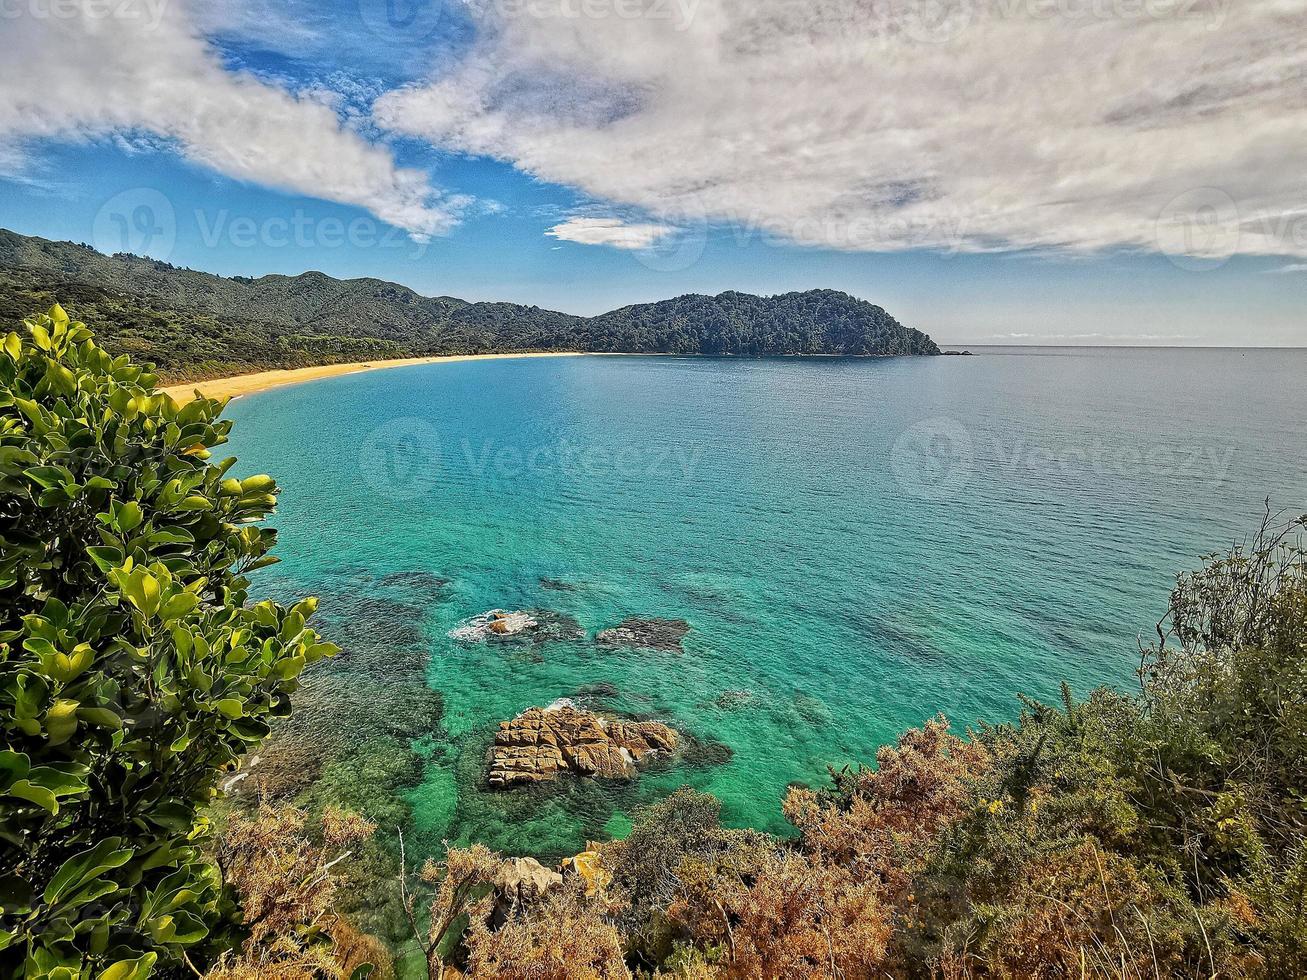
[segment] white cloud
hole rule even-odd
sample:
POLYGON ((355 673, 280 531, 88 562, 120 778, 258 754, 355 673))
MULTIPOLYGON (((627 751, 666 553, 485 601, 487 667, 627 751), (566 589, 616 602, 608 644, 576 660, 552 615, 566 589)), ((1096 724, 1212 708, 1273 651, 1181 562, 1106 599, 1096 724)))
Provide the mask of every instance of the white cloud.
POLYGON ((675 233, 676 229, 666 225, 646 223, 625 223, 620 218, 573 217, 548 229, 546 234, 557 239, 589 245, 605 245, 621 249, 634 250, 650 248, 659 241, 675 233))
POLYGON ((1148 0, 947 0, 941 5, 898 0, 709 0, 689 3, 534 0, 526 4, 489 4, 481 15, 479 40, 460 62, 441 66, 429 81, 383 95, 373 109, 379 124, 443 147, 501 158, 540 178, 572 186, 599 200, 644 210, 654 222, 682 225, 705 218, 807 244, 858 250, 927 248, 953 250, 1126 248, 1189 254, 1218 262, 1233 253, 1307 255, 1307 182, 1307 6, 1300 0, 1148 0))
POLYGON ((1307 263, 1290 263, 1281 266, 1266 270, 1267 272, 1283 274, 1307 272, 1307 263))
POLYGON ((361 207, 419 239, 445 232, 457 222, 463 198, 442 198, 422 172, 398 167, 389 149, 370 142, 344 122, 318 92, 299 97, 248 73, 227 70, 191 22, 187 5, 160 0, 113 3, 77 0, 72 4, 19 4, 4 17, 5 55, 0 64, 0 161, 10 169, 21 165, 23 147, 40 138, 72 140, 147 133, 166 140, 188 158, 232 178, 361 207))

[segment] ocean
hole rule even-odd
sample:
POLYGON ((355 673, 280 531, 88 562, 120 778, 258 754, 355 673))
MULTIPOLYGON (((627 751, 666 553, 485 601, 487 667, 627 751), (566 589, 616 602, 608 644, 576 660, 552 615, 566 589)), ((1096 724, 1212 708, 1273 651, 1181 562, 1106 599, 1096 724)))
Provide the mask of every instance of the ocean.
POLYGON ((230 405, 238 476, 268 471, 280 482, 278 565, 254 574, 255 592, 281 598, 320 594, 320 625, 346 652, 304 687, 297 709, 299 791, 335 793, 404 826, 415 847, 434 853, 440 841, 481 841, 509 853, 557 856, 625 830, 635 809, 687 784, 718 796, 726 823, 785 832, 780 806, 788 784, 824 785, 830 768, 867 763, 904 728, 944 712, 956 727, 1014 719, 1019 695, 1056 700, 1063 679, 1081 696, 1100 684, 1133 689, 1141 642, 1150 642, 1175 575, 1254 530, 1266 503, 1297 515, 1307 510, 1307 350, 988 348, 971 357, 762 359, 597 356, 434 364, 355 374, 247 396, 230 405), (684 751, 623 784, 563 778, 543 788, 493 793, 483 786, 484 758, 498 721, 563 698, 606 712, 663 720, 686 735, 684 751), (682 651, 599 646, 595 634, 631 616, 685 621, 682 651), (532 611, 542 628, 526 639, 460 638, 459 627, 490 609, 532 611))

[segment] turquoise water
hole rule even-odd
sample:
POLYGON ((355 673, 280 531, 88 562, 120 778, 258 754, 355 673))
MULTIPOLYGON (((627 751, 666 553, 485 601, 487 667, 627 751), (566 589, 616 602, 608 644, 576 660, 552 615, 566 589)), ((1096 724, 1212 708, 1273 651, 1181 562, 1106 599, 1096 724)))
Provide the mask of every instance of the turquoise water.
POLYGON ((346 376, 242 398, 231 405, 240 473, 273 472, 284 489, 277 518, 282 564, 258 574, 257 587, 272 595, 320 593, 324 621, 348 652, 306 688, 304 724, 318 766, 348 757, 347 776, 388 786, 422 842, 482 840, 513 853, 558 854, 622 829, 630 809, 686 783, 717 794, 731 823, 783 831, 780 802, 789 782, 820 783, 828 767, 866 761, 899 731, 942 711, 961 723, 1014 717, 1017 691, 1051 699, 1064 677, 1081 693, 1098 684, 1132 685, 1139 637, 1149 638, 1175 573, 1252 528, 1266 499, 1301 513, 1307 503, 1307 351, 1004 349, 968 358, 765 360, 593 357, 506 360, 419 366, 346 376), (690 751, 624 786, 567 780, 544 790, 493 795, 479 785, 484 754, 497 721, 561 697, 669 722, 694 738, 690 751), (468 618, 493 608, 547 610, 572 619, 586 635, 523 644, 461 643, 447 634, 468 618), (593 633, 634 614, 687 620, 684 653, 596 648, 593 633), (412 754, 406 774, 381 782, 368 753, 380 732, 412 754))

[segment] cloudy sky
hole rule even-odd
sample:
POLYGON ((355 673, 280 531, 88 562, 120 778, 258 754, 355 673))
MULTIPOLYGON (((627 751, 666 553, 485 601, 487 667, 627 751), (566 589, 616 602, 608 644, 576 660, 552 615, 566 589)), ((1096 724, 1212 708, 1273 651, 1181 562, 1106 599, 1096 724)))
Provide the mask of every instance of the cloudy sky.
POLYGON ((868 298, 947 342, 1307 345, 1307 3, 1296 0, 223 0, 0 0, 0 227, 145 254, 229 275, 307 270, 395 279, 424 292, 527 302, 582 313, 688 292, 733 288, 766 293, 828 285, 868 298))

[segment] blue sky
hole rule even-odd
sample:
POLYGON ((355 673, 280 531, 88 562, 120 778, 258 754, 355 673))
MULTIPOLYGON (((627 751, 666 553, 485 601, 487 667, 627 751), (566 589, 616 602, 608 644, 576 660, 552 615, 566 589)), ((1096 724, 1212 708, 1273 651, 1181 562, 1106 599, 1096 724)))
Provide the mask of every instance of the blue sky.
POLYGON ((44 0, 24 0, 0 21, 5 48, 19 53, 0 70, 8 105, 0 110, 0 225, 28 234, 138 252, 225 275, 322 272, 397 280, 423 293, 522 302, 584 314, 687 292, 839 288, 874 301, 945 342, 1306 345, 1307 215, 1304 205, 1303 41, 1271 2, 1138 19, 1125 4, 1085 21, 1081 5, 1057 6, 1054 16, 971 0, 943 19, 886 21, 883 7, 699 0, 361 0, 318 4, 240 0, 221 5, 172 0, 79 1, 56 17, 44 0))

